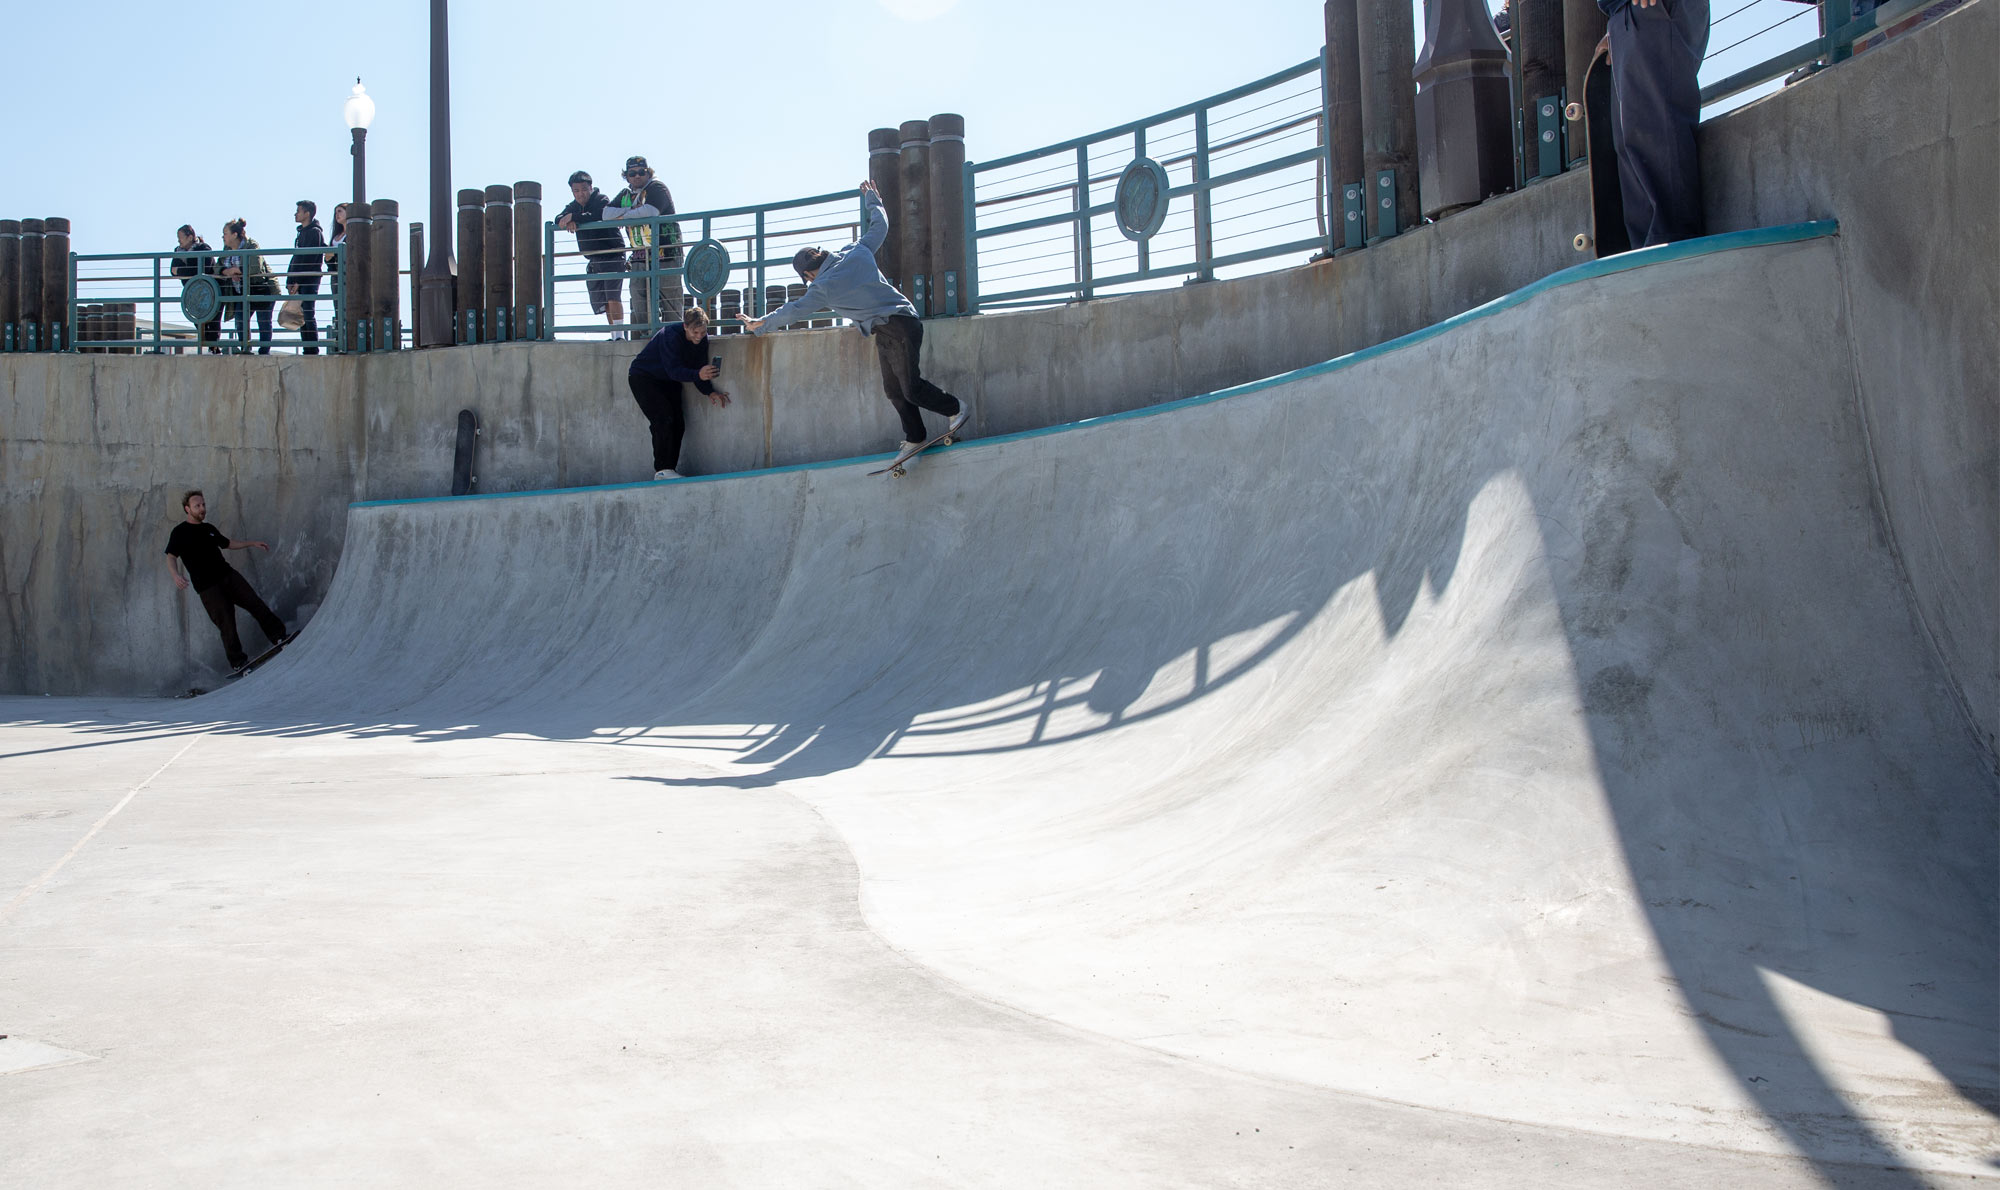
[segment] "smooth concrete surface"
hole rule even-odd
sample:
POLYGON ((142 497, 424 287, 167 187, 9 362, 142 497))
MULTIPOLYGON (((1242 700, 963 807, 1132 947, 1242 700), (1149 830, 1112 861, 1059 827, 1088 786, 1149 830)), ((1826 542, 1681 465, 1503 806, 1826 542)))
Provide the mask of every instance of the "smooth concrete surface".
POLYGON ((328 602, 299 643, 250 679, 194 701, 0 700, 0 1031, 91 1060, 0 1075, 0 1183, 31 1185, 1449 1186, 1960 1186, 1991 1177, 1999 1151, 1995 778, 1912 604, 1911 557, 1889 543, 1855 356, 1841 237, 1750 246, 1699 245, 1581 274, 1408 342, 1191 404, 947 449, 891 482, 857 462, 657 485, 355 508, 328 602))

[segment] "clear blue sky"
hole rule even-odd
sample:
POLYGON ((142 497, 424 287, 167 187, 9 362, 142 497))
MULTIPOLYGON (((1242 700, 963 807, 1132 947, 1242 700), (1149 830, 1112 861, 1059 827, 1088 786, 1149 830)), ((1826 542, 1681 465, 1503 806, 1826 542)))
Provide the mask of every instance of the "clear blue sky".
MULTIPOLYGON (((1323 38, 1319 0, 813 0, 770 0, 728 8, 458 0, 453 6, 453 188, 538 179, 553 196, 572 169, 586 168, 611 190, 627 154, 646 154, 685 211, 773 200, 846 187, 865 175, 867 130, 950 110, 966 116, 969 157, 986 160, 1126 121, 1225 89, 1316 55, 1323 38)), ((264 245, 290 242, 292 202, 310 196, 324 213, 350 189, 349 139, 339 110, 357 74, 379 104, 369 143, 369 195, 399 199, 406 220, 427 220, 427 2, 366 0, 341 6, 112 0, 92 5, 12 5, 7 18, 10 63, 0 75, 0 109, 11 114, 0 174, 0 216, 70 216, 77 252, 165 250, 184 220, 217 245, 221 223, 241 214, 264 245)), ((1788 14, 1812 9, 1765 0, 1788 14)))

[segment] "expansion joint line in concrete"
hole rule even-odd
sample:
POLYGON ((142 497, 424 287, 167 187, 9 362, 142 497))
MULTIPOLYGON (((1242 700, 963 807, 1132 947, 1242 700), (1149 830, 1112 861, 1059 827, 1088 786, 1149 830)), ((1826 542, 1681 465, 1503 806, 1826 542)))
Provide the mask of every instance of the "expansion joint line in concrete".
POLYGON ((4 907, 0 907, 0 923, 5 922, 19 906, 50 881, 106 826, 147 787, 192 748, 203 736, 197 735, 176 753, 130 790, 103 816, 55 863, 11 899, 4 907))

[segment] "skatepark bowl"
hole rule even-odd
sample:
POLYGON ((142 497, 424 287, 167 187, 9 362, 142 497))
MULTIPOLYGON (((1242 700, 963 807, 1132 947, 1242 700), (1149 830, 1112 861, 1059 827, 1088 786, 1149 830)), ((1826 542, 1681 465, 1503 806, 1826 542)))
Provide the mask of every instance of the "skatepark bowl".
POLYGON ((5 699, 7 830, 0 922, 0 1180, 11 1186, 1963 1186, 1995 1174, 1996 828, 1993 769, 1912 603, 1879 502, 1834 226, 1813 224, 1697 241, 1576 268, 1426 331, 1322 365, 1135 413, 948 447, 891 482, 860 459, 626 487, 355 505, 329 597, 301 640, 248 679, 191 702, 5 699))

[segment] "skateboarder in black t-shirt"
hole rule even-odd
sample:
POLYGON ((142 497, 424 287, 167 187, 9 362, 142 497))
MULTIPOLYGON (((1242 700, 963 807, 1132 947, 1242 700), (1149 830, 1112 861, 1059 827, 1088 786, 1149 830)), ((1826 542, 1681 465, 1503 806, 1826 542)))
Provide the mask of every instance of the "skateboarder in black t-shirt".
POLYGON ((289 639, 284 622, 269 609, 239 572, 223 559, 220 551, 253 548, 269 551, 266 542, 232 540, 205 521, 205 498, 198 489, 184 494, 185 522, 174 527, 165 551, 176 586, 182 590, 192 585, 221 634, 230 668, 241 669, 249 660, 239 640, 235 614, 238 607, 248 610, 274 647, 289 639), (176 561, 187 570, 184 579, 176 561))

